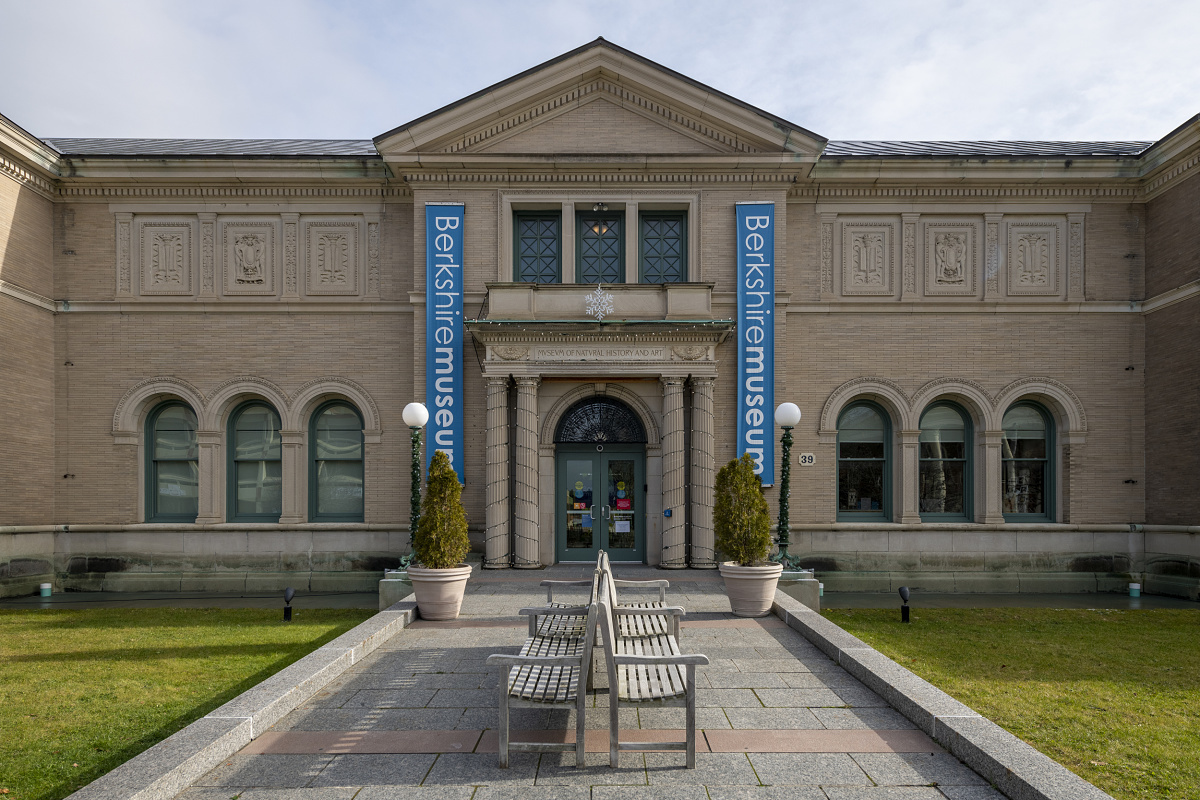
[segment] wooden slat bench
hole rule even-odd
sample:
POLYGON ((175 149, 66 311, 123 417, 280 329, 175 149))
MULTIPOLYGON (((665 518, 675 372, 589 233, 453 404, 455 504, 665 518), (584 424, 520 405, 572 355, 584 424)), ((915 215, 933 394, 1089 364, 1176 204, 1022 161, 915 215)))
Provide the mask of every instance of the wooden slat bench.
POLYGON ((709 664, 707 656, 700 654, 681 654, 676 636, 670 632, 650 633, 627 637, 618 628, 618 619, 625 618, 630 622, 622 628, 638 628, 635 618, 667 614, 673 619, 672 629, 677 631, 682 609, 666 608, 651 609, 613 608, 607 586, 601 586, 598 607, 609 682, 610 736, 610 767, 618 768, 620 750, 654 750, 673 749, 686 750, 686 768, 695 768, 696 731, 695 694, 696 666, 709 664), (686 739, 680 742, 619 742, 618 711, 621 704, 636 705, 684 706, 686 710, 686 739))
MULTIPOLYGON (((660 609, 666 606, 666 589, 670 586, 667 580, 629 581, 616 579, 612 572, 610 559, 605 551, 600 551, 597 568, 605 574, 611 608, 660 609), (618 587, 638 590, 657 589, 658 601, 621 602, 616 595, 618 587)), ((559 636, 583 636, 583 613, 572 614, 547 612, 545 616, 530 619, 530 635, 559 636)), ((671 632, 678 637, 678 618, 668 614, 653 615, 619 616, 617 622, 622 635, 635 636, 671 632)), ((546 608, 562 611, 578 607, 555 601, 554 596, 555 589, 588 585, 592 582, 585 580, 565 581, 546 580, 540 585, 547 588, 546 608)))
MULTIPOLYGON (((546 752, 576 750, 576 767, 584 767, 587 678, 591 674, 593 649, 599 608, 598 603, 602 573, 597 569, 592 580, 591 600, 583 613, 583 636, 530 636, 516 655, 495 654, 487 657, 486 664, 508 666, 507 675, 502 674, 499 686, 499 767, 509 767, 509 750, 546 752), (574 706, 576 710, 576 743, 548 742, 511 742, 509 734, 510 724, 510 707, 543 707, 547 706, 574 706)), ((546 609, 522 609, 522 612, 546 613, 546 609)), ((573 614, 579 611, 577 606, 562 609, 573 614)))

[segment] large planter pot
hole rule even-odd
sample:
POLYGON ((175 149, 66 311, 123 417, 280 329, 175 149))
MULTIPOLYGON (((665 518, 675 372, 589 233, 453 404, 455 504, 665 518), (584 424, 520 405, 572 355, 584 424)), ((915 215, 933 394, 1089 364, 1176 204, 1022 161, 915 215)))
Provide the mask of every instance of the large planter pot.
POLYGON ((733 562, 723 562, 719 568, 725 584, 728 597, 734 614, 743 617, 761 617, 770 613, 776 589, 783 566, 780 562, 759 566, 741 566, 733 562))
POLYGON ((434 569, 412 566, 408 567, 408 577, 413 586, 420 617, 427 620, 454 620, 459 614, 467 581, 473 569, 470 565, 463 564, 458 567, 445 569, 434 569))

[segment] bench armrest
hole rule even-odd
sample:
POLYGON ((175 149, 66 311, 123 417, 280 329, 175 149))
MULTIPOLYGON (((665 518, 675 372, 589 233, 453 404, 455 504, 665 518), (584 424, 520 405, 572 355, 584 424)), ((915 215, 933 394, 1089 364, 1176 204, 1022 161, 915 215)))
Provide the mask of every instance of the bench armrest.
POLYGON ((612 655, 613 663, 619 665, 708 665, 710 662, 708 656, 701 654, 683 654, 679 655, 663 655, 659 656, 647 655, 612 655))
POLYGON ((575 606, 571 607, 532 607, 519 609, 516 614, 526 616, 586 616, 589 610, 589 606, 575 606))
POLYGON ((547 588, 547 602, 553 602, 554 589, 577 586, 591 586, 593 582, 590 578, 586 580, 572 580, 568 581, 560 580, 543 580, 540 585, 547 588))
POLYGON ((497 654, 493 654, 486 659, 485 663, 491 665, 524 666, 580 666, 582 662, 582 656, 558 656, 554 657, 542 656, 528 656, 497 654))
POLYGON ((617 616, 667 616, 680 617, 684 616, 686 612, 683 607, 664 607, 651 609, 631 608, 618 607, 613 610, 613 614, 617 616))

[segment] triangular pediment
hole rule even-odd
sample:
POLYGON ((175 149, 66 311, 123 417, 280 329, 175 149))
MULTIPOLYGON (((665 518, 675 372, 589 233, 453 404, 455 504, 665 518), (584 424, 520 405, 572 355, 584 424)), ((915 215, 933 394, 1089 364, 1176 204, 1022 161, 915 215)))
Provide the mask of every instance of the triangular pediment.
POLYGON ((635 154, 727 157, 732 154, 778 154, 815 158, 825 146, 825 139, 600 39, 374 139, 384 159, 402 161, 459 155, 528 157, 559 154, 584 155, 616 155, 635 154))
POLYGON ((623 105, 622 99, 604 91, 605 80, 595 80, 583 89, 590 99, 568 105, 558 104, 542 110, 541 118, 513 125, 506 131, 487 130, 478 132, 478 141, 461 147, 462 152, 525 154, 550 153, 568 153, 591 154, 614 153, 705 154, 738 152, 737 142, 723 141, 702 127, 698 130, 677 119, 661 118, 654 110, 635 105, 631 108, 623 105), (602 93, 608 97, 595 96, 602 93))

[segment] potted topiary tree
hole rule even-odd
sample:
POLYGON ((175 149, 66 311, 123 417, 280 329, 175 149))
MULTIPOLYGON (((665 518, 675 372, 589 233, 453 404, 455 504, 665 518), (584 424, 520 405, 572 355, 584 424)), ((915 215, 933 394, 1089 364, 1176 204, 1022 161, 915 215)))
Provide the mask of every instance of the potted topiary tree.
POLYGON ((770 611, 783 564, 767 561, 771 546, 769 509, 762 490, 761 479, 754 472, 754 459, 747 453, 740 458, 730 461, 717 473, 715 485, 714 527, 717 548, 732 560, 719 564, 734 615, 746 617, 764 616, 770 611))
POLYGON ((469 550, 466 514, 461 502, 462 487, 446 453, 437 450, 431 460, 421 518, 413 540, 414 563, 409 566, 408 575, 413 585, 420 617, 430 620, 451 620, 458 616, 472 566, 462 562, 469 550))

